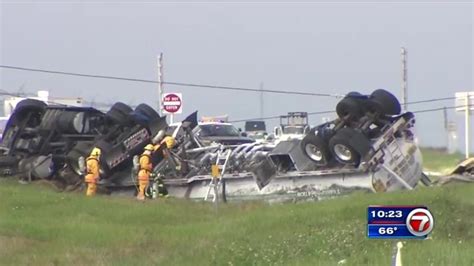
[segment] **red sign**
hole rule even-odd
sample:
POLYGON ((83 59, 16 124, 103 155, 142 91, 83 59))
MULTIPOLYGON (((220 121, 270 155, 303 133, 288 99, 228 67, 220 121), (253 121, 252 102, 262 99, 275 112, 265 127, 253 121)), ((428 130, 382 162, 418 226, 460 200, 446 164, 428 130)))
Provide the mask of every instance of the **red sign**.
POLYGON ((434 222, 433 216, 429 210, 423 208, 419 208, 411 211, 407 217, 406 221, 406 225, 410 233, 416 236, 424 236, 429 234, 433 230, 434 222))
POLYGON ((164 112, 167 113, 181 113, 182 109, 182 97, 181 93, 166 93, 168 94, 164 94, 162 102, 164 112))

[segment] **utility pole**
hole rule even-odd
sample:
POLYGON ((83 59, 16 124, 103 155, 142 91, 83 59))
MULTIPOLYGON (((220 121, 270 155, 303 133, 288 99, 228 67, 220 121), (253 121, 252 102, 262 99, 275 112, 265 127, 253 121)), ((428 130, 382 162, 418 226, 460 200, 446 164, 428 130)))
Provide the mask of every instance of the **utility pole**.
POLYGON ((402 73, 402 103, 403 111, 407 111, 407 65, 407 51, 403 46, 401 49, 402 73))
POLYGON ((444 128, 446 133, 447 138, 446 149, 447 151, 449 148, 449 138, 448 121, 447 109, 445 106, 443 109, 444 124, 444 128))
POLYGON ((263 118, 264 116, 264 104, 263 91, 264 85, 262 81, 260 84, 260 118, 263 118))
POLYGON ((459 92, 455 93, 456 98, 455 103, 456 101, 456 111, 459 112, 464 112, 465 120, 465 154, 466 158, 469 158, 470 152, 469 153, 470 145, 470 115, 473 110, 474 112, 474 91, 470 91, 466 92, 459 92))
POLYGON ((163 115, 163 111, 162 113, 163 108, 162 103, 164 91, 163 84, 163 53, 160 53, 157 60, 158 74, 158 113, 161 115, 159 116, 163 115))
POLYGON ((471 110, 470 109, 470 97, 469 93, 466 92, 465 99, 466 103, 465 110, 465 143, 466 159, 469 158, 470 154, 469 155, 470 144, 469 142, 470 138, 470 114, 471 110))

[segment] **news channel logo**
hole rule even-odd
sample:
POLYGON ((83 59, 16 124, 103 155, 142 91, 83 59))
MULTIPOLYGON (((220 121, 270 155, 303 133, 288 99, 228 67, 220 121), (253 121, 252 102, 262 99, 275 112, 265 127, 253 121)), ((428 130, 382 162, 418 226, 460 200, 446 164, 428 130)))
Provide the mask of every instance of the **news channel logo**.
POLYGON ((399 206, 372 205, 368 207, 368 212, 367 233, 369 238, 378 239, 425 239, 432 231, 434 227, 434 219, 432 214, 426 206, 409 206, 405 205, 399 206))

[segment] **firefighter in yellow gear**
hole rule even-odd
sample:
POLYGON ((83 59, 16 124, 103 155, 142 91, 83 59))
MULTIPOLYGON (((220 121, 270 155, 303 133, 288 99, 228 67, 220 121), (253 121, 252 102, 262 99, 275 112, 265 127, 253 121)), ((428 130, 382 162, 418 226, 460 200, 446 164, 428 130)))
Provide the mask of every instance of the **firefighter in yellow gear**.
POLYGON ((151 156, 153 151, 154 151, 154 147, 152 144, 148 144, 144 149, 144 151, 140 157, 139 160, 139 164, 138 181, 139 185, 137 199, 140 200, 145 200, 145 191, 148 185, 149 185, 150 175, 153 167, 152 166, 151 156))
POLYGON ((99 179, 99 167, 101 151, 99 148, 95 147, 91 152, 89 156, 86 160, 86 169, 87 173, 85 176, 85 182, 87 185, 86 196, 93 196, 96 194, 97 188, 97 183, 99 179))
POLYGON ((174 147, 175 143, 175 139, 171 136, 166 136, 161 142, 161 144, 165 143, 167 148, 168 149, 172 149, 174 147))
MULTIPOLYGON (((170 159, 169 156, 169 150, 173 148, 175 145, 175 139, 171 136, 165 136, 160 142, 160 143, 155 145, 154 147, 154 151, 156 151, 163 145, 164 145, 162 150, 164 159, 170 159)), ((157 183, 158 191, 158 196, 161 197, 168 197, 168 192, 161 177, 159 177, 154 181, 157 183)))

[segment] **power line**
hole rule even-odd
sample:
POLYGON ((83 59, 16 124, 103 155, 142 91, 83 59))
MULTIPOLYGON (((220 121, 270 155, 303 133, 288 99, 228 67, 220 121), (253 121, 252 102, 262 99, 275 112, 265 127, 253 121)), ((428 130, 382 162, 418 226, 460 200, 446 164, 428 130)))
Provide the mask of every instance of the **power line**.
MULTIPOLYGON (((314 96, 329 97, 342 98, 343 95, 336 94, 318 93, 306 92, 292 91, 288 91, 261 89, 256 89, 240 87, 227 86, 223 86, 203 84, 198 84, 190 83, 165 81, 164 84, 175 86, 196 87, 216 89, 229 90, 245 91, 256 92, 264 92, 282 94, 289 94, 309 96, 314 96)), ((107 79, 135 82, 150 83, 157 84, 159 81, 153 80, 124 77, 89 74, 79 73, 59 71, 50 70, 33 68, 29 68, 14 66, 4 65, 0 65, 0 68, 12 69, 15 70, 56 74, 74 76, 107 79)), ((446 97, 442 98, 436 98, 416 101, 408 102, 407 101, 406 105, 410 105, 424 103, 440 101, 449 100, 455 99, 455 97, 446 97)))
MULTIPOLYGON (((414 111, 411 112, 417 114, 421 113, 424 113, 438 111, 446 109, 454 109, 464 107, 467 105, 462 105, 460 106, 454 106, 435 108, 429 109, 425 109, 414 111)), ((268 120, 277 119, 281 117, 279 116, 268 116, 270 117, 256 118, 242 119, 230 121, 232 123, 249 121, 254 120, 268 120)), ((308 113, 308 116, 314 115, 325 114, 332 114, 336 112, 334 111, 319 111, 317 112, 312 112, 308 113)))
MULTIPOLYGON (((344 95, 321 93, 317 93, 293 91, 287 91, 263 89, 256 89, 240 87, 224 86, 178 82, 173 82, 163 82, 163 84, 176 86, 195 87, 228 90, 256 92, 263 92, 281 94, 288 94, 310 96, 333 97, 340 98, 344 95)), ((4 65, 0 65, 0 68, 12 69, 15 70, 35 72, 64 75, 84 77, 106 79, 134 82, 151 83, 156 84, 159 82, 155 80, 122 77, 79 73, 32 68, 4 65)), ((406 105, 410 105, 456 99, 453 97, 444 97, 442 98, 437 98, 421 100, 417 101, 407 102, 406 105)), ((248 119, 243 119, 232 121, 233 122, 241 122, 251 120, 266 120, 277 119, 281 116, 270 116, 268 117, 264 117, 248 119)), ((26 95, 15 94, 0 90, 0 95, 6 95, 20 97, 26 95)), ((321 111, 319 112, 314 112, 308 113, 308 115, 327 114, 335 112, 333 111, 321 111)), ((413 112, 419 113, 442 110, 444 108, 435 108, 433 109, 428 109, 413 112)), ((99 105, 108 106, 109 104, 95 102, 99 105)), ((446 107, 450 109, 457 107, 446 107)))
POLYGON ((415 111, 412 112, 417 114, 421 113, 429 112, 440 111, 446 109, 454 109, 458 108, 467 107, 467 105, 462 105, 460 106, 456 106, 442 107, 438 108, 426 109, 415 111))
POLYGON ((445 97, 443 98, 436 98, 423 100, 408 102, 407 101, 406 105, 410 105, 423 103, 434 102, 448 100, 452 100, 457 98, 455 97, 445 97))
MULTIPOLYGON (((213 89, 230 90, 239 91, 258 92, 262 92, 280 94, 288 94, 308 96, 331 97, 337 98, 341 98, 345 95, 322 93, 305 92, 297 91, 269 90, 270 89, 257 89, 240 87, 226 86, 213 85, 205 84, 200 84, 180 82, 165 81, 161 83, 163 84, 175 86, 192 87, 209 88, 213 89)), ((106 79, 127 81, 134 82, 151 83, 158 84, 157 80, 142 79, 125 77, 111 76, 79 73, 59 71, 42 69, 33 68, 29 68, 14 66, 4 65, 0 65, 0 68, 34 72, 39 72, 44 73, 65 75, 74 76, 84 77, 106 79)))

